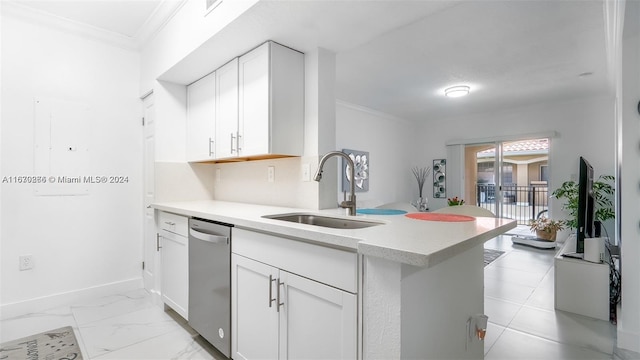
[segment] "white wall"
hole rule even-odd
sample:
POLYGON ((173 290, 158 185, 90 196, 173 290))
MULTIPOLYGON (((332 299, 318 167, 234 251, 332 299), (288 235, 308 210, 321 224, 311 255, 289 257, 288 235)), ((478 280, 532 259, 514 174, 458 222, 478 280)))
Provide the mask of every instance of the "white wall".
POLYGON ((212 36, 217 33, 249 8, 255 4, 257 0, 246 0, 224 1, 205 17, 204 1, 187 0, 174 16, 155 36, 142 50, 141 57, 143 65, 141 75, 141 94, 156 86, 155 80, 162 74, 194 51, 212 36))
POLYGON ((137 53, 101 43, 75 34, 72 30, 59 31, 2 10, 2 40, 2 176, 34 175, 34 97, 40 96, 86 103, 91 107, 89 148, 90 164, 78 170, 84 175, 120 175, 129 177, 127 184, 95 184, 89 186, 89 194, 84 196, 35 196, 33 186, 21 184, 2 184, 1 277, 1 299, 3 317, 12 305, 35 299, 79 291, 108 284, 135 284, 141 286, 142 235, 141 138, 141 103, 139 99, 139 57, 137 53), (18 257, 25 254, 33 255, 35 268, 28 271, 18 271, 18 257))
MULTIPOLYGON (((445 141, 459 139, 485 139, 497 136, 506 136, 557 131, 559 136, 551 140, 550 159, 550 189, 555 189, 563 182, 577 176, 579 156, 584 156, 593 165, 596 177, 601 174, 614 174, 615 169, 614 146, 615 123, 614 119, 614 98, 600 97, 553 103, 546 103, 527 107, 503 110, 498 112, 477 114, 457 118, 443 119, 437 123, 437 132, 433 131, 434 127, 433 123, 425 124, 422 129, 421 153, 432 154, 434 158, 446 157, 445 141)), ((561 210, 562 203, 552 199, 551 215, 555 217, 565 216, 561 210)), ((446 200, 430 200, 434 207, 446 207, 446 200)), ((610 235, 615 229, 608 229, 610 235)))
MULTIPOLYGON (((369 191, 356 193, 358 203, 358 207, 373 206, 393 202, 412 202, 418 197, 418 188, 417 183, 411 171, 413 166, 431 166, 433 159, 429 153, 416 151, 417 145, 416 125, 405 120, 397 118, 366 108, 343 102, 338 101, 336 109, 336 146, 338 150, 347 149, 368 151, 370 156, 370 168, 369 191)), ((338 182, 338 200, 342 202, 341 182, 338 182)), ((428 181, 424 188, 425 193, 430 193, 431 189, 428 181)))
POLYGON ((619 316, 617 339, 619 348, 640 352, 640 173, 640 116, 638 112, 638 103, 640 99, 640 26, 640 3, 627 1, 626 10, 623 48, 622 91, 622 133, 621 200, 621 246, 622 268, 622 292, 621 309, 619 316))
POLYGON ((155 151, 155 158, 157 162, 186 162, 186 123, 187 115, 186 111, 187 95, 186 86, 164 82, 156 82, 156 86, 153 90, 154 94, 155 117, 156 121, 155 134, 156 138, 155 151))

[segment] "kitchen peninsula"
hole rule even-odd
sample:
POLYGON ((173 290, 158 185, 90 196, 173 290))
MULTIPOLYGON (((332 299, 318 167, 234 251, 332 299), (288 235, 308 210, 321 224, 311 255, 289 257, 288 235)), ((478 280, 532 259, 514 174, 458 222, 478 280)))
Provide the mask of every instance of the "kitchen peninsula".
MULTIPOLYGON (((276 270, 275 275, 265 275, 264 284, 268 285, 270 308, 273 289, 270 282, 277 277, 278 306, 269 316, 283 316, 279 335, 272 340, 274 349, 287 354, 286 358, 296 357, 298 349, 309 351, 332 351, 325 356, 345 358, 483 358, 483 342, 469 336, 468 319, 483 313, 483 242, 516 227, 515 221, 506 219, 480 218, 464 222, 436 222, 411 219, 404 216, 358 215, 356 219, 380 224, 360 229, 339 229, 288 222, 263 217, 267 215, 305 212, 340 218, 355 218, 344 216, 344 209, 309 210, 216 201, 190 201, 153 204, 154 209, 164 212, 233 224, 232 247, 232 298, 233 358, 250 358, 248 344, 258 340, 246 338, 253 332, 244 330, 242 311, 248 302, 233 297, 259 298, 262 303, 262 295, 251 296, 241 292, 246 288, 237 283, 245 266, 262 267, 266 264, 276 270), (321 286, 341 309, 336 318, 341 324, 330 324, 334 307, 325 315, 321 309, 317 312, 321 318, 313 318, 315 310, 299 314, 288 313, 302 308, 291 305, 299 291, 288 290, 310 289, 305 283, 296 289, 294 284, 305 280, 313 286, 321 286), (330 342, 333 338, 338 344, 324 343, 322 349, 316 349, 307 344, 297 344, 307 336, 316 336, 315 329, 330 342), (280 286, 284 286, 284 296, 280 299, 280 286), (301 315, 303 319, 297 320, 293 315, 301 315)), ((256 326, 264 326, 261 317, 252 315, 256 326)))

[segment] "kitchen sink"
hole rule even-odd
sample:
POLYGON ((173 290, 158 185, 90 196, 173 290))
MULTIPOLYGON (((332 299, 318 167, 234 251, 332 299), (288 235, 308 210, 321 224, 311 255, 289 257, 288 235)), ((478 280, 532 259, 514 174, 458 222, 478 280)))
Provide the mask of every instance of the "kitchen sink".
POLYGON ((370 227, 385 224, 379 222, 350 219, 325 216, 316 214, 302 213, 289 213, 287 214, 278 214, 261 216, 264 218, 272 219, 316 226, 341 229, 357 229, 370 227))

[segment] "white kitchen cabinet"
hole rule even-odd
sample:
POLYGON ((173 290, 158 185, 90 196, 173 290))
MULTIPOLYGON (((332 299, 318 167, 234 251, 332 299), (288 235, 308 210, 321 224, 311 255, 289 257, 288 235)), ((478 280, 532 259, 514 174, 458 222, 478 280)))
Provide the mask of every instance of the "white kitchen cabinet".
POLYGON ((216 158, 228 158, 238 156, 238 58, 236 58, 231 61, 220 68, 216 70, 216 89, 215 93, 216 101, 216 135, 215 140, 216 158))
POLYGON ((279 278, 282 288, 280 315, 280 359, 356 359, 357 324, 356 295, 280 270, 279 278))
POLYGON ((206 161, 215 159, 215 133, 216 99, 215 95, 216 87, 216 73, 214 72, 187 86, 187 125, 186 152, 188 161, 206 161))
POLYGON ((158 249, 161 253, 161 298, 164 303, 186 319, 188 319, 188 218, 170 213, 160 212, 158 216, 159 233, 158 236, 158 249))
POLYGON ((357 354, 357 294, 340 288, 355 286, 356 254, 344 251, 259 233, 236 229, 232 243, 232 327, 234 334, 232 338, 232 358, 237 359, 355 359, 357 354))
POLYGON ((238 147, 238 156, 243 157, 274 155, 289 155, 298 156, 303 154, 304 96, 304 54, 273 42, 267 42, 239 58, 238 69, 239 80, 238 89, 239 98, 238 147))
POLYGON ((232 357, 237 360, 242 359, 278 359, 278 341, 279 335, 278 330, 279 314, 276 310, 274 298, 277 285, 275 283, 278 277, 278 269, 244 257, 232 254, 232 357))

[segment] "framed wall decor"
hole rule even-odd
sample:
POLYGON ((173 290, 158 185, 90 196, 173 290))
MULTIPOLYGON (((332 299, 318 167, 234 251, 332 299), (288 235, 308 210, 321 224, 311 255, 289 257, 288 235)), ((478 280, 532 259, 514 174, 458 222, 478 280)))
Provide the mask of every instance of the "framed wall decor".
POLYGON ((433 162, 433 198, 446 198, 446 159, 434 159, 433 162))
MULTIPOLYGON (((342 151, 349 156, 354 163, 355 168, 354 177, 355 192, 365 192, 369 190, 369 152, 347 149, 342 149, 342 151)), ((350 172, 346 159, 342 159, 341 174, 342 172, 342 192, 349 192, 352 179, 349 178, 350 172)))

